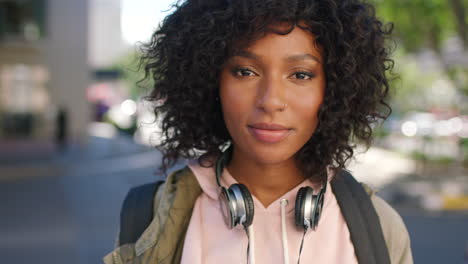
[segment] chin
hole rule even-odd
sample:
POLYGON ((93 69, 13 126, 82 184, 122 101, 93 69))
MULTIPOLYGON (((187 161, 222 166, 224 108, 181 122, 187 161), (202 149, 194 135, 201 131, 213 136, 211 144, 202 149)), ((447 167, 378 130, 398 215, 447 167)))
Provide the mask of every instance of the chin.
POLYGON ((249 157, 254 160, 258 163, 268 165, 273 165, 282 163, 289 160, 294 156, 295 152, 290 150, 286 150, 279 147, 271 147, 254 147, 250 148, 248 152, 247 151, 249 157))

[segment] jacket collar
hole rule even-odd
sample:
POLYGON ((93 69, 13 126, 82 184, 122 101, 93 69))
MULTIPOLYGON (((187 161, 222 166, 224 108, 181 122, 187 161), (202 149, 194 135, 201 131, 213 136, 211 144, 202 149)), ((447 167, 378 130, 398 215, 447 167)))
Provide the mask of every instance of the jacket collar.
POLYGON ((138 257, 148 250, 152 248, 157 257, 158 262, 172 255, 178 247, 179 243, 183 243, 183 239, 185 235, 196 199, 200 195, 202 191, 195 177, 189 167, 183 169, 175 172, 168 176, 165 183, 160 188, 157 192, 154 203, 157 208, 153 220, 149 226, 135 244, 135 252, 138 257))

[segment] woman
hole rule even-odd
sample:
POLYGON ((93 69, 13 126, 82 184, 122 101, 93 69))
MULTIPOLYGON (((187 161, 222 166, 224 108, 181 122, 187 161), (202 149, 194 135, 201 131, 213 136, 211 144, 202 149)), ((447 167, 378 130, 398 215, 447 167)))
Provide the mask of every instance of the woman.
MULTIPOLYGON (((146 72, 154 81, 154 89, 148 98, 155 103, 155 113, 162 116, 164 139, 160 147, 164 154, 163 169, 167 170, 180 158, 191 159, 187 167, 170 175, 155 196, 155 217, 137 242, 122 245, 104 259, 106 263, 370 263, 387 263, 378 261, 378 257, 366 259, 373 251, 366 251, 357 237, 363 232, 355 232, 345 198, 341 199, 335 184, 343 174, 346 162, 353 156, 353 142, 361 142, 369 146, 372 139, 372 124, 389 116, 391 110, 385 101, 389 90, 386 72, 393 67, 385 41, 392 30, 376 18, 372 6, 359 0, 325 0, 321 1, 299 0, 188 0, 183 2, 166 18, 145 49, 146 72)), ((381 199, 369 193, 380 222, 371 228, 383 233, 388 263, 412 263, 408 233, 399 215, 381 199)))

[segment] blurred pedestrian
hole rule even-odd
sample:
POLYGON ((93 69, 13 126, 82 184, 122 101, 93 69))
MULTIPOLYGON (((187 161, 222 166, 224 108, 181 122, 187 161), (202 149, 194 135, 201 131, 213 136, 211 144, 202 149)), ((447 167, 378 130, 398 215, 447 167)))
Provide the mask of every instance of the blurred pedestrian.
POLYGON ((369 146, 372 140, 372 124, 387 118, 392 109, 386 103, 389 87, 386 71, 393 67, 386 41, 392 29, 376 18, 373 6, 361 0, 325 1, 287 0, 185 0, 164 21, 144 50, 145 71, 156 82, 147 100, 164 103, 155 105, 155 112, 161 115, 164 140, 159 146, 164 155, 162 168, 164 172, 182 158, 190 159, 188 166, 171 174, 150 199, 144 199, 145 189, 132 189, 124 204, 119 247, 103 259, 107 263, 188 263, 192 264, 233 263, 412 263, 409 235, 400 216, 385 202, 364 185, 358 184, 346 169, 346 163, 353 155, 354 142, 359 141, 369 146), (147 200, 156 211, 137 211, 147 200), (151 222, 141 228, 141 221, 148 216, 151 222), (126 221, 132 214, 135 221, 126 221))
POLYGON ((68 119, 68 115, 65 107, 61 106, 58 110, 56 120, 56 130, 55 137, 56 145, 59 151, 63 151, 66 149, 67 145, 68 135, 67 136, 68 119))
POLYGON ((95 104, 94 109, 94 121, 99 122, 104 122, 105 116, 109 110, 109 106, 105 103, 102 101, 100 100, 95 104))

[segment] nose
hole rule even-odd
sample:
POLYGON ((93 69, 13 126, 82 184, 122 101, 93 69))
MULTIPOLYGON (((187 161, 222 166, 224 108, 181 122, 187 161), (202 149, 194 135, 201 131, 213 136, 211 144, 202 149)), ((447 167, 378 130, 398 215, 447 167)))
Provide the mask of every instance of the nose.
POLYGON ((263 111, 268 113, 279 112, 284 111, 287 105, 286 103, 285 92, 284 84, 282 83, 281 78, 273 75, 265 76, 259 84, 257 91, 257 107, 263 111))

